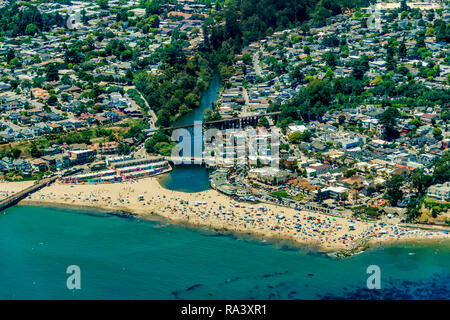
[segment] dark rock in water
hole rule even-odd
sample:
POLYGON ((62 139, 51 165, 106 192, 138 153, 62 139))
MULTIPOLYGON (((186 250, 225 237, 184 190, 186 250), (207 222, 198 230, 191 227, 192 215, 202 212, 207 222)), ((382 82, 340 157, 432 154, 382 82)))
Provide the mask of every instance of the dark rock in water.
POLYGON ((405 281, 398 283, 389 280, 384 289, 378 290, 370 290, 364 287, 356 287, 349 289, 343 287, 344 293, 342 296, 337 295, 319 295, 319 298, 327 300, 342 300, 346 299, 353 300, 444 300, 442 299, 448 300, 450 293, 449 279, 448 275, 438 276, 437 278, 433 277, 425 281, 405 281))
POLYGON ((180 294, 188 292, 198 288, 202 286, 202 284, 197 284, 193 285, 184 290, 179 290, 171 292, 172 295, 177 299, 182 299, 181 295, 180 294))
POLYGON ((196 284, 191 286, 185 290, 187 292, 193 290, 202 286, 202 284, 196 284))

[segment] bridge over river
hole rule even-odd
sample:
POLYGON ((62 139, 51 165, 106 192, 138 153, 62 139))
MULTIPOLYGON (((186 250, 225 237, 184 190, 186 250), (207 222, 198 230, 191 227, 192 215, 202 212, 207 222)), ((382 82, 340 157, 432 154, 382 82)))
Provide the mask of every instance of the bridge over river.
POLYGON ((271 113, 261 114, 257 114, 248 116, 233 118, 212 121, 206 122, 200 122, 192 124, 168 127, 164 130, 170 130, 186 128, 186 129, 194 127, 196 125, 201 125, 206 128, 212 127, 223 130, 223 129, 240 128, 244 128, 250 126, 256 126, 259 120, 263 117, 271 117, 275 122, 277 118, 281 112, 273 112, 271 113))

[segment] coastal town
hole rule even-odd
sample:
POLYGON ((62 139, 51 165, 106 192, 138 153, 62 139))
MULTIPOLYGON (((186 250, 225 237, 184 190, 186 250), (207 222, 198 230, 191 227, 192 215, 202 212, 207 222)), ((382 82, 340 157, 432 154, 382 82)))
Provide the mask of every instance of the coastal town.
POLYGON ((220 47, 215 48, 216 25, 230 25, 225 1, 152 1, 100 0, 40 2, 30 5, 20 1, 0 1, 2 16, 19 9, 25 30, 2 31, 0 39, 1 72, 0 87, 0 169, 2 173, 0 200, 5 199, 44 178, 57 177, 56 182, 26 197, 21 203, 94 207, 137 214, 145 218, 159 215, 175 222, 204 226, 217 230, 257 235, 267 239, 285 239, 298 243, 319 245, 323 250, 348 249, 372 243, 425 240, 448 240, 450 219, 450 55, 450 9, 448 1, 378 1, 359 8, 348 8, 316 25, 308 24, 276 30, 256 40, 249 36, 241 51, 223 54, 220 47), (179 167, 188 168, 201 165, 208 171, 210 190, 188 193, 164 188, 158 181, 179 167), (177 126, 189 133, 190 124, 176 122, 203 107, 200 155, 173 154, 179 141, 170 139, 177 126), (221 88, 211 105, 201 106, 202 96, 214 74, 220 78, 221 88), (217 50, 212 56, 225 56, 214 71, 205 60, 211 47, 217 50), (206 137, 210 128, 220 140, 206 137), (31 19, 39 13, 39 23, 31 19))

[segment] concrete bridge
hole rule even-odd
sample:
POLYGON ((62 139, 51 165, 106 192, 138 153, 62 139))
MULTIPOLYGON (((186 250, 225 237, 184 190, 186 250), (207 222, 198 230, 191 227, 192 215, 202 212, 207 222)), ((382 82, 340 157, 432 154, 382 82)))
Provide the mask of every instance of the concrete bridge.
MULTIPOLYGON (((260 114, 242 117, 218 120, 206 122, 199 122, 203 127, 208 128, 214 127, 221 130, 235 128, 244 128, 250 126, 256 126, 259 120, 263 117, 270 117, 276 121, 281 112, 274 112, 272 113, 260 114)), ((195 126, 195 124, 187 124, 189 125, 174 126, 165 128, 165 130, 170 130, 186 128, 185 129, 191 128, 195 126)))
POLYGON ((173 165, 205 165, 206 163, 206 159, 202 157, 166 157, 165 159, 170 163, 173 165))
POLYGON ((55 177, 52 177, 37 181, 31 186, 19 192, 13 194, 0 202, 0 211, 2 211, 16 204, 20 201, 27 197, 29 195, 51 184, 57 179, 56 175, 55 177))

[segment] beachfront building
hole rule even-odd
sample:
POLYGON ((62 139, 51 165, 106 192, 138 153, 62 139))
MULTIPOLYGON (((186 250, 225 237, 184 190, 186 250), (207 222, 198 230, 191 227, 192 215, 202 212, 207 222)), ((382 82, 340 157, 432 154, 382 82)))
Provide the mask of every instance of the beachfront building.
POLYGON ((289 189, 295 193, 299 194, 308 195, 314 195, 319 191, 321 187, 320 186, 311 184, 307 179, 301 178, 297 178, 291 180, 286 183, 286 185, 289 189))
POLYGON ((123 168, 127 167, 140 166, 148 164, 166 162, 165 158, 163 157, 141 157, 139 158, 132 158, 130 159, 124 158, 124 160, 108 161, 109 159, 107 161, 111 168, 116 169, 123 168))
POLYGON ((161 173, 166 172, 170 169, 170 167, 167 161, 159 161, 161 162, 156 162, 140 165, 129 167, 124 167, 116 170, 117 174, 118 174, 125 180, 130 179, 134 179, 153 176, 161 173))
POLYGON ((112 163, 111 166, 123 180, 143 178, 157 175, 163 173, 169 172, 171 168, 167 160, 163 157, 143 157, 139 158, 135 158, 121 161, 119 160, 112 163))
POLYGON ((250 170, 248 174, 248 179, 253 179, 264 184, 273 185, 278 185, 284 183, 290 179, 295 178, 295 174, 289 171, 280 169, 275 167, 265 167, 261 168, 255 168, 250 170))
POLYGON ((110 141, 112 142, 107 142, 97 143, 93 145, 88 147, 88 148, 97 152, 97 154, 114 154, 117 152, 118 146, 118 142, 114 141, 110 141))
POLYGON ((126 156, 112 157, 106 159, 106 164, 107 166, 111 166, 116 163, 125 161, 132 160, 133 158, 133 156, 129 155, 126 156))
POLYGON ((72 165, 78 165, 91 162, 94 160, 95 154, 93 150, 71 150, 70 152, 69 150, 70 161, 72 165))
POLYGON ((169 172, 171 168, 167 160, 162 157, 145 157, 141 158, 123 157, 117 157, 119 158, 107 159, 106 161, 109 165, 109 169, 107 170, 82 174, 74 176, 63 177, 62 181, 66 183, 104 183, 119 182, 131 179, 136 179, 153 176, 163 173, 169 172))
POLYGON ((450 202, 450 182, 446 182, 443 184, 438 184, 430 186, 427 191, 427 196, 428 198, 442 202, 450 202))
POLYGON ((316 195, 315 199, 316 201, 320 201, 330 199, 340 200, 344 199, 348 191, 348 189, 344 187, 328 187, 321 190, 316 195))
POLYGON ((65 183, 95 183, 112 182, 121 181, 121 177, 117 175, 115 171, 113 170, 106 170, 104 171, 93 172, 89 173, 72 176, 64 177, 63 176, 62 181, 65 183))

